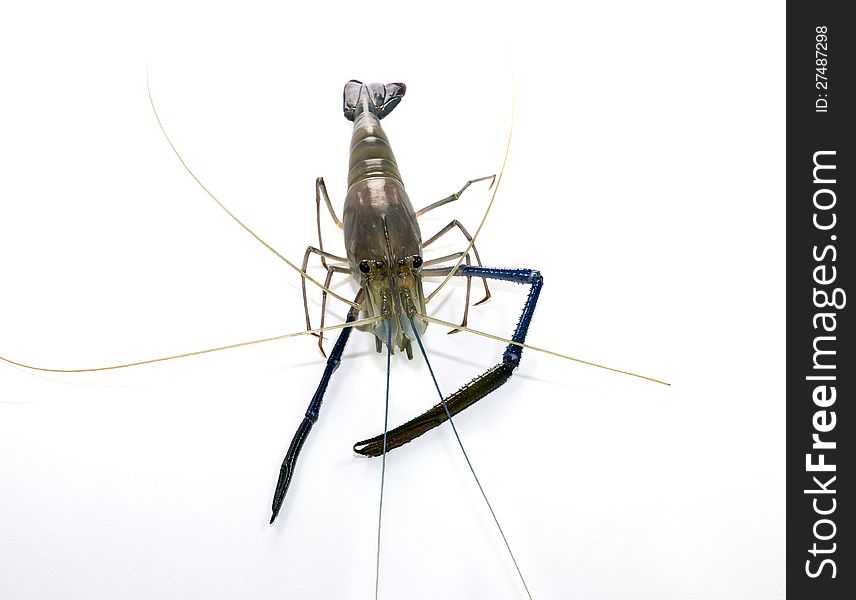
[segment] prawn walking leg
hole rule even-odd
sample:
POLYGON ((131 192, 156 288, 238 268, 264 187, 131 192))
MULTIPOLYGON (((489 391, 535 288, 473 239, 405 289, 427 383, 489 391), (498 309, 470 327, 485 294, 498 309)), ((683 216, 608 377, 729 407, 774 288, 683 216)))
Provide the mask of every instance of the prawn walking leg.
MULTIPOLYGON (((474 379, 446 399, 445 404, 439 403, 421 415, 389 431, 386 437, 386 451, 391 450, 408 442, 448 420, 449 416, 459 413, 501 386, 510 378, 514 370, 520 364, 523 348, 514 344, 509 344, 502 356, 502 361, 474 379)), ((513 342, 524 343, 543 283, 543 278, 537 270, 527 269, 506 269, 463 265, 456 270, 455 276, 471 276, 508 281, 530 285, 530 290, 524 305, 520 319, 511 338, 513 342)), ((354 444, 354 452, 367 456, 379 456, 383 451, 383 436, 377 436, 354 444)))
MULTIPOLYGON (((305 252, 301 269, 301 274, 306 275, 308 268, 308 262, 311 254, 318 255, 321 259, 322 264, 328 271, 328 279, 323 288, 329 288, 330 267, 325 263, 325 257, 340 264, 348 263, 346 258, 337 256, 310 246, 308 246, 305 252)), ((301 285, 306 324, 307 331, 312 329, 309 313, 306 283, 306 279, 301 276, 301 285)), ((322 297, 326 302, 327 292, 322 290, 322 297)), ((348 271, 342 271, 347 273, 348 271)))
MULTIPOLYGON (((457 227, 468 242, 473 242, 472 237, 463 225, 456 219, 454 219, 436 234, 423 243, 423 246, 426 247, 434 242, 454 228, 457 227)), ((490 297, 490 293, 485 278, 484 282, 486 293, 486 297, 477 303, 477 305, 486 302, 490 297)), ((473 250, 478 266, 483 266, 476 246, 473 244, 473 250)))
POLYGON ((332 219, 337 227, 340 229, 344 229, 344 225, 336 214, 333 206, 328 194, 323 177, 318 177, 316 180, 316 192, 317 216, 319 232, 319 241, 320 239, 320 204, 322 199, 324 200, 332 219))
MULTIPOLYGON (((346 268, 333 265, 329 265, 327 268, 327 274, 324 286, 330 289, 333 273, 350 274, 350 271, 346 268)), ((322 297, 320 313, 320 323, 319 328, 323 330, 326 317, 328 296, 326 292, 322 292, 322 297)), ((323 331, 317 335, 318 341, 318 348, 323 357, 326 359, 327 355, 323 348, 324 336, 323 331)))
POLYGON ((430 211, 440 207, 451 202, 458 200, 463 193, 471 184, 488 180, 492 180, 489 189, 493 186, 496 179, 496 174, 467 181, 459 191, 443 199, 421 209, 416 212, 416 216, 419 217, 430 211))

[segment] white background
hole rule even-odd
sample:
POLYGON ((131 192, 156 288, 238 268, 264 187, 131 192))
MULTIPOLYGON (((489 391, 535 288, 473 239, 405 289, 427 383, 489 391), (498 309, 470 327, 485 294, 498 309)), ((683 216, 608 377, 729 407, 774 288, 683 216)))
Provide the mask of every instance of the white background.
MULTIPOLYGON (((272 5, 144 4, 130 10, 111 3, 32 4, 0 14, 0 245, 0 355, 41 366, 75 368, 126 362, 295 331, 303 326, 298 276, 228 219, 182 169, 158 130, 146 96, 146 65, 163 122, 180 151, 202 181, 265 239, 294 261, 314 239, 314 178, 323 174, 338 211, 343 200, 350 126, 341 115, 341 87, 348 78, 407 82, 407 96, 385 125, 416 208, 450 194, 466 180, 498 171, 507 140, 513 72, 516 109, 510 158, 495 205, 477 244, 487 265, 539 268, 547 280, 529 336, 530 343, 672 381, 671 389, 528 352, 512 382, 457 418, 459 429, 536 598, 776 599, 784 596, 784 13, 779 2, 727 2, 708 7, 679 2, 483 5, 427 3, 408 9, 354 3, 310 9, 272 5)), ((379 461, 353 456, 351 444, 382 430, 384 362, 370 337, 357 332, 332 383, 321 417, 306 445, 280 520, 268 528, 269 504, 280 462, 324 367, 312 340, 302 338, 122 371, 77 375, 39 374, 0 364, 0 597, 13 598, 369 598, 373 596, 379 461)), ((524 593, 448 428, 392 452, 388 461, 381 574, 381 598, 523 598, 524 593)), ((503 345, 431 326, 425 342, 447 394, 499 360, 503 345)), ((436 402, 423 361, 393 358, 391 422, 396 425, 436 402)), ((496 284, 492 302, 471 311, 471 326, 510 336, 525 295, 521 286, 496 284)), ((456 217, 474 231, 490 195, 482 184, 422 221, 426 237, 456 217)), ((449 321, 460 315, 462 287, 430 308, 449 321)), ((338 231, 322 216, 330 250, 341 251, 338 231)), ((450 233, 448 252, 463 245, 450 233)))

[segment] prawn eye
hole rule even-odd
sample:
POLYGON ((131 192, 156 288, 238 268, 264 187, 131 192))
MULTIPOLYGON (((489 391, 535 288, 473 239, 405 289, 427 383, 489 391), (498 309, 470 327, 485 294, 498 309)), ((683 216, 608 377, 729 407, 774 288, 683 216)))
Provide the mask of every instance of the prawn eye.
POLYGON ((359 269, 362 273, 367 274, 370 272, 370 266, 368 261, 366 260, 361 260, 359 264, 359 269))
POLYGON ((423 262, 422 256, 418 255, 414 255, 412 259, 412 263, 413 267, 417 269, 422 266, 423 262))

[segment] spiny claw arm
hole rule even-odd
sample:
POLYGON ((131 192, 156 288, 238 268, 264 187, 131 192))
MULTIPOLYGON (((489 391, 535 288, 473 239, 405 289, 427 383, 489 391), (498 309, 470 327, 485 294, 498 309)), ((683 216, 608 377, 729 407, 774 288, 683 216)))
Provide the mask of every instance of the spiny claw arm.
MULTIPOLYGON (((446 403, 450 414, 454 416, 500 387, 511 377, 514 367, 505 363, 499 363, 477 377, 447 398, 446 403)), ((387 435, 387 452, 406 443, 449 420, 442 403, 438 403, 426 412, 406 423, 389 431, 387 435)), ((357 443, 353 448, 356 453, 372 457, 380 456, 383 451, 383 436, 379 435, 357 443)))
MULTIPOLYGON (((509 380, 515 368, 519 365, 523 348, 514 344, 509 344, 503 354, 502 361, 474 379, 456 392, 450 395, 445 401, 451 415, 457 414, 497 389, 509 380)), ((515 342, 523 343, 525 339, 544 280, 538 271, 527 269, 502 269, 461 266, 454 275, 473 276, 510 281, 527 284, 531 286, 519 321, 511 339, 515 342)), ((449 419, 442 403, 439 403, 423 414, 389 431, 387 435, 387 452, 411 441, 449 419)), ((383 450, 383 435, 357 442, 353 448, 356 453, 366 456, 380 456, 383 450)))
MULTIPOLYGON (((294 435, 282 464, 272 502, 272 514, 270 521, 271 525, 279 514, 294 473, 298 457, 311 430, 319 415, 323 398, 332 375, 339 366, 343 352, 353 328, 347 326, 340 334, 328 358, 325 369, 316 391, 306 411, 305 416, 294 435)), ((352 307, 348 313, 345 325, 356 321, 360 311, 359 307, 352 307)), ((361 292, 355 300, 355 304, 361 302, 361 292)))

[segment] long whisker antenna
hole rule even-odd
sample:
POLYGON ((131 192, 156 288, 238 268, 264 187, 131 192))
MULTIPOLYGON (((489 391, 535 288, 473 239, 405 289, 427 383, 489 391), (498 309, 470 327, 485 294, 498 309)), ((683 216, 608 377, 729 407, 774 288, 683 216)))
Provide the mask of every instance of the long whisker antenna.
POLYGON ((243 222, 210 191, 189 167, 180 154, 167 133, 159 115, 150 89, 148 71, 147 69, 147 92, 153 112, 159 127, 164 137, 181 164, 188 173, 211 199, 230 217, 261 244, 298 273, 302 277, 340 301, 351 306, 356 306, 353 302, 332 291, 310 276, 284 256, 264 240, 243 222))
POLYGON ((392 327, 387 327, 387 356, 386 379, 386 389, 384 415, 383 446, 382 463, 378 516, 377 541, 376 572, 375 599, 378 600, 379 590, 380 556, 381 552, 381 529, 385 475, 387 448, 388 420, 389 412, 390 377, 391 363, 391 335, 392 327))
POLYGON ((449 281, 453 276, 465 259, 467 254, 471 252, 491 210, 502 180, 510 151, 514 121, 515 104, 514 91, 514 80, 512 73, 511 86, 511 112, 507 143, 501 168, 493 186, 492 195, 477 229, 470 240, 468 245, 453 267, 440 284, 425 299, 425 304, 429 303, 449 281))
POLYGON ((93 368, 73 369, 62 369, 34 366, 16 361, 0 356, 0 361, 26 369, 43 372, 60 373, 80 373, 113 370, 155 363, 184 358, 263 343, 295 337, 359 326, 368 325, 384 319, 385 317, 381 315, 311 330, 302 330, 297 332, 242 342, 190 352, 128 363, 93 368))
POLYGON ((569 356, 561 353, 519 342, 467 327, 456 324, 423 314, 417 313, 418 317, 429 322, 481 336, 498 341, 554 356, 586 365, 641 379, 666 386, 672 386, 668 382, 651 377, 582 359, 569 356))
POLYGON ((468 456, 456 427, 442 391, 441 391, 414 321, 414 317, 410 316, 411 327, 414 333, 421 353, 425 361, 449 423, 451 426, 457 441, 468 466, 485 502, 502 538, 508 552, 529 599, 532 600, 532 596, 508 541, 492 506, 468 456))

